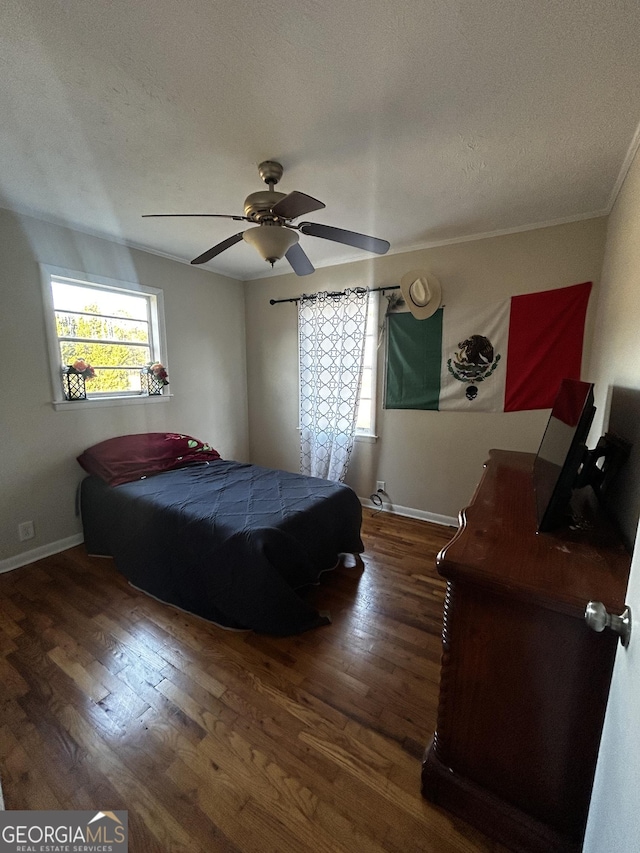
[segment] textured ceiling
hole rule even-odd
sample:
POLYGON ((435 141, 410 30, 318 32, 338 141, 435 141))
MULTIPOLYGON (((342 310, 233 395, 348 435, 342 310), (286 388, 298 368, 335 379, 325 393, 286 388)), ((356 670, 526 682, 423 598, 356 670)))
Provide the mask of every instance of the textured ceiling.
MULTIPOLYGON (((244 196, 264 188, 256 168, 263 159, 278 159, 286 169, 278 191, 302 191, 326 202, 326 209, 302 218, 389 239, 392 253, 436 243, 606 213, 635 146, 640 112, 639 5, 633 0, 293 0, 3 0, 0 12, 0 205, 186 261, 245 227, 226 219, 142 219, 143 212, 198 212, 242 214, 244 196)), ((209 263, 206 267, 243 280, 269 274, 270 268, 242 241, 209 263)), ((304 235, 300 242, 316 267, 362 258, 358 250, 304 235)), ((291 271, 284 260, 275 271, 291 271)))

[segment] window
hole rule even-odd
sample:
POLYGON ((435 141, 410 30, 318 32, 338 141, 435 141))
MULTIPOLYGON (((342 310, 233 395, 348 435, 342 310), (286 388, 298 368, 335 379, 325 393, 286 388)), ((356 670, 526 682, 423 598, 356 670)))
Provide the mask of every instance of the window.
POLYGON ((141 384, 141 368, 150 362, 161 361, 164 365, 164 328, 161 291, 137 285, 43 266, 43 282, 49 342, 50 359, 55 402, 63 402, 62 377, 63 368, 81 359, 91 365, 96 375, 86 381, 87 400, 133 397, 140 398, 144 389, 141 384))
POLYGON ((379 293, 370 291, 368 298, 368 305, 364 351, 364 360, 361 387, 358 408, 356 431, 356 436, 375 436, 376 396, 377 361, 378 339, 378 319, 379 293))

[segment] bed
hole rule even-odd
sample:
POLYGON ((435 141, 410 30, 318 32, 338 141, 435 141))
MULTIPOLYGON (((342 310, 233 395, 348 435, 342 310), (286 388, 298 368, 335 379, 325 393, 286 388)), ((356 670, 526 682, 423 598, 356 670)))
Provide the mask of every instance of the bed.
POLYGON ((172 433, 148 433, 110 439, 87 450, 77 459, 89 475, 80 483, 80 506, 86 548, 90 554, 113 557, 116 567, 131 584, 152 596, 228 628, 241 629, 282 636, 298 633, 330 622, 305 599, 304 588, 318 581, 320 574, 338 565, 341 554, 357 554, 364 551, 360 534, 362 509, 356 494, 343 484, 224 459, 213 448, 190 436, 172 433))

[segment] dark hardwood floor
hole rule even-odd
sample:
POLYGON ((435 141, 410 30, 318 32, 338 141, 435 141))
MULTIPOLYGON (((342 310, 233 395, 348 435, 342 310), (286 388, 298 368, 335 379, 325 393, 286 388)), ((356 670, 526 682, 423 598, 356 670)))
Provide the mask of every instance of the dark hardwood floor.
POLYGON ((320 851, 415 853, 505 853, 505 849, 423 799, 420 792, 421 758, 435 727, 444 583, 435 572, 434 557, 451 536, 453 529, 366 510, 363 531, 366 549, 361 566, 328 572, 310 593, 318 608, 331 610, 333 625, 284 639, 226 631, 158 602, 131 588, 109 561, 88 557, 81 546, 0 576, 0 772, 7 809, 128 809, 131 853, 147 851, 254 851, 264 853, 320 851))

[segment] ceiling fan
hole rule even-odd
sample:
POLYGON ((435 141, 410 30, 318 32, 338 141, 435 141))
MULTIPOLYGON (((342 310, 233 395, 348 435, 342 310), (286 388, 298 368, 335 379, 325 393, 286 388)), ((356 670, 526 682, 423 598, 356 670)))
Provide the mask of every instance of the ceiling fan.
POLYGON ((244 215, 206 214, 147 214, 143 217, 216 217, 249 222, 255 225, 224 240, 192 260, 190 264, 204 264, 243 239, 255 247, 263 259, 272 265, 285 256, 295 273, 300 276, 314 273, 314 267, 299 243, 298 231, 306 235, 318 237, 384 255, 391 246, 388 241, 347 230, 312 222, 304 222, 294 225, 292 221, 303 215, 324 208, 324 203, 301 192, 295 191, 288 194, 274 191, 274 187, 282 177, 283 168, 280 163, 268 160, 259 164, 258 169, 261 178, 267 184, 268 190, 251 193, 244 201, 244 215))

